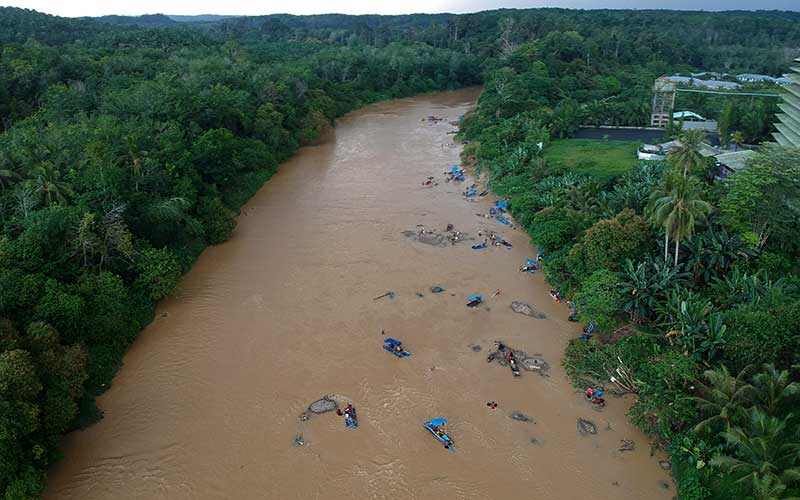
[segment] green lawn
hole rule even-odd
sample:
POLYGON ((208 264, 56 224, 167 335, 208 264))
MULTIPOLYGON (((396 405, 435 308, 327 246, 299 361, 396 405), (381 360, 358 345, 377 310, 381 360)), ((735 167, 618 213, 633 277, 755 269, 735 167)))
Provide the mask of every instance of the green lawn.
POLYGON ((543 158, 552 166, 561 166, 571 171, 602 177, 611 177, 624 174, 637 164, 637 158, 636 153, 639 143, 627 141, 609 141, 590 139, 565 139, 554 141, 543 150, 543 158))

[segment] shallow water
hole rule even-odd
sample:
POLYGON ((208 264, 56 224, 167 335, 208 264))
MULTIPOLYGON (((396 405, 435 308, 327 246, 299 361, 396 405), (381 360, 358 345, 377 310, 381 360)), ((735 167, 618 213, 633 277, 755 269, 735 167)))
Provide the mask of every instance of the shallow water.
POLYGON ((100 423, 64 438, 65 459, 51 470, 47 498, 74 499, 459 499, 528 498, 553 499, 666 499, 675 494, 667 476, 649 452, 648 439, 626 421, 627 401, 610 397, 604 411, 598 411, 571 387, 559 363, 567 340, 578 334, 579 326, 566 321, 567 308, 550 300, 541 274, 518 273, 517 267, 536 255, 524 233, 475 215, 488 210, 490 199, 471 204, 461 197, 462 185, 443 183, 442 172, 457 164, 460 148, 452 147, 451 124, 422 121, 428 114, 453 118, 466 112, 478 96, 473 88, 375 104, 345 116, 322 143, 301 149, 247 204, 231 241, 206 250, 172 297, 160 303, 154 320, 131 347, 111 389, 98 401, 106 416, 100 423), (449 223, 473 236, 482 228, 496 230, 515 245, 513 249, 472 250, 468 242, 442 248, 417 243, 401 234, 420 225, 441 230, 449 223), (549 378, 525 371, 516 379, 507 368, 485 362, 487 351, 497 337, 531 354, 542 354, 552 367, 549 378), (323 394, 335 394, 357 405, 360 426, 346 431, 342 418, 328 412, 302 423, 297 416, 323 394), (449 454, 420 424, 433 417, 446 417, 457 451, 449 454), (382 331, 403 341, 413 356, 400 360, 381 349, 382 331), (536 320, 510 311, 511 300, 526 301, 548 317, 536 320), (502 293, 476 309, 465 308, 466 297, 479 292, 486 297, 499 288, 502 293), (580 436, 575 424, 579 416, 596 422, 598 435, 580 436), (508 417, 513 409, 528 413, 534 422, 518 422, 508 417), (618 452, 621 439, 634 439, 635 451, 618 452), (424 189, 420 183, 432 174, 440 185, 424 189), (448 290, 435 296, 429 289, 436 284, 448 290), (391 289, 397 297, 372 300, 391 289), (297 434, 304 436, 305 446, 293 445, 297 434), (485 403, 492 400, 500 405, 492 412, 485 403), (471 343, 483 346, 482 352, 472 352, 471 343))

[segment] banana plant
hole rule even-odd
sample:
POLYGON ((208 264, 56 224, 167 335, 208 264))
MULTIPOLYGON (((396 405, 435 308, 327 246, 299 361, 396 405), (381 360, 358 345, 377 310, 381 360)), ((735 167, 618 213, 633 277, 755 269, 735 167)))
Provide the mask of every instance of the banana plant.
POLYGON ((769 278, 765 270, 760 270, 752 275, 742 271, 735 266, 732 271, 721 277, 717 277, 712 280, 711 288, 715 295, 718 303, 725 308, 730 308, 740 304, 756 304, 770 292, 785 289, 786 283, 782 277, 774 281, 769 278))
POLYGON ((737 234, 731 235, 722 227, 709 229, 692 240, 689 246, 689 255, 686 263, 687 269, 691 270, 695 281, 708 284, 714 279, 725 275, 737 261, 743 261, 755 257, 757 253, 737 234))
POLYGON ((670 292, 682 286, 686 281, 688 273, 681 271, 681 266, 672 266, 666 263, 648 258, 647 261, 635 264, 628 258, 620 274, 620 285, 623 293, 626 298, 623 309, 634 323, 642 323, 653 319, 660 303, 662 303, 670 292))
POLYGON ((694 361, 710 365, 720 357, 725 344, 725 334, 727 327, 723 324, 722 314, 714 311, 714 306, 709 300, 694 293, 684 290, 673 290, 668 295, 666 300, 659 308, 659 324, 672 332, 677 332, 676 340, 683 348, 684 353, 691 356, 694 361))
POLYGON ((710 367, 720 356, 725 344, 725 335, 727 328, 723 321, 722 313, 715 313, 708 316, 708 320, 696 322, 696 318, 688 319, 689 315, 687 313, 687 320, 684 325, 684 329, 678 338, 685 350, 684 352, 690 355, 695 361, 703 363, 710 367))

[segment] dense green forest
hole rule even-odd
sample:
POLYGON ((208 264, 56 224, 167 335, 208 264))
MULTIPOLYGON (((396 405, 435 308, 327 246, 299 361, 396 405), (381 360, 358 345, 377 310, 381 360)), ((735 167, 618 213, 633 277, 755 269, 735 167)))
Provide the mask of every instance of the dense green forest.
MULTIPOLYGON (((615 343, 583 342, 570 347, 569 363, 609 360, 618 351, 632 367, 648 362, 651 372, 635 374, 641 403, 634 407, 634 419, 672 450, 682 490, 701 492, 684 498, 710 498, 725 457, 737 457, 733 434, 752 425, 783 425, 770 439, 796 438, 796 420, 782 419, 787 399, 757 403, 737 392, 723 418, 709 421, 708 431, 690 432, 709 406, 684 402, 684 395, 700 398, 707 394, 688 387, 710 387, 728 369, 743 387, 761 387, 790 366, 797 351, 796 238, 797 211, 796 153, 768 150, 755 168, 724 185, 707 185, 698 166, 670 177, 673 167, 650 166, 609 181, 574 175, 544 163, 531 145, 557 137, 569 137, 580 123, 643 124, 647 119, 652 79, 667 72, 703 69, 780 74, 800 43, 800 24, 794 14, 537 10, 402 16, 271 16, 184 23, 155 16, 142 19, 69 20, 20 9, 0 8, 0 327, 0 492, 8 499, 37 498, 42 491, 47 466, 59 458, 59 436, 101 418, 93 399, 110 385, 125 350, 152 315, 154 303, 168 294, 204 247, 225 241, 234 229, 237 210, 298 147, 313 140, 336 117, 367 102, 441 89, 486 83, 478 110, 464 123, 463 134, 472 141, 468 151, 491 175, 495 190, 510 197, 515 215, 547 251, 547 276, 566 293, 574 290, 581 316, 598 322, 610 333, 624 310, 639 332, 615 343), (667 230, 678 265, 662 263, 656 241, 663 222, 649 211, 652 192, 698 198, 691 220, 708 220, 703 226, 667 230), (617 293, 624 273, 646 282, 634 298, 595 293, 610 287, 617 293), (773 372, 739 373, 746 361, 776 363, 773 372), (665 328, 692 332, 665 339, 659 333, 665 328)), ((793 459, 783 454, 773 467, 757 474, 759 488, 790 484, 793 459)), ((795 391, 784 376, 784 393, 795 391)))

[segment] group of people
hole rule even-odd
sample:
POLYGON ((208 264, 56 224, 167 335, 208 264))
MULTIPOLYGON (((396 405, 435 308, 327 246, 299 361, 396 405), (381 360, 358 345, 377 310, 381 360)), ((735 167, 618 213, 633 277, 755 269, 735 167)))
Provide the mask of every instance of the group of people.
POLYGON ((447 227, 447 232, 448 232, 452 233, 448 236, 448 239, 451 243, 451 245, 456 245, 454 244, 463 238, 463 233, 459 231, 455 231, 452 224, 448 224, 447 227))
POLYGON ((435 182, 433 176, 429 176, 426 180, 422 182, 422 185, 426 187, 433 187, 438 185, 438 182, 435 182))
POLYGON ((599 406, 601 408, 605 406, 605 400, 600 396, 604 395, 602 390, 596 389, 590 387, 586 389, 585 394, 586 399, 590 401, 594 404, 599 406))
POLYGON ((483 243, 484 247, 488 245, 495 246, 504 246, 511 249, 511 244, 498 235, 492 231, 488 231, 480 230, 478 233, 478 237, 484 237, 483 243))
POLYGON ((338 409, 336 413, 340 416, 344 416, 346 427, 350 428, 354 428, 358 426, 356 414, 355 409, 352 404, 348 403, 344 410, 338 409))
POLYGON ((445 182, 456 181, 464 181, 465 179, 463 170, 455 167, 450 171, 444 172, 445 182))

